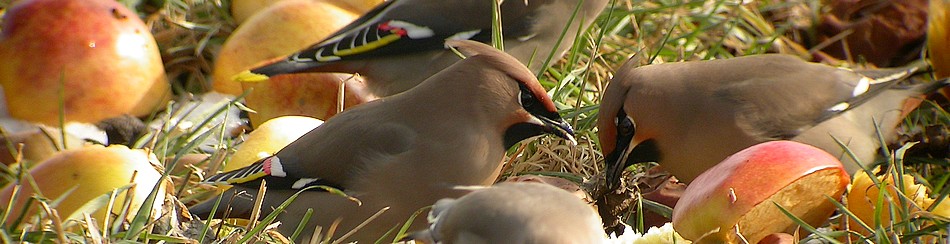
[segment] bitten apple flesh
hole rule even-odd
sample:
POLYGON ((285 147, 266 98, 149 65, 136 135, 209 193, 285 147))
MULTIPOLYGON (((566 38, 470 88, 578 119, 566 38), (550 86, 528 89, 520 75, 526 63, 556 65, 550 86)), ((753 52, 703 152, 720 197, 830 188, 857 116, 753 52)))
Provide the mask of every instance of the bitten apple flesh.
POLYGON ((838 200, 851 180, 839 160, 822 150, 809 145, 790 141, 772 141, 758 144, 736 153, 702 174, 691 182, 674 208, 672 219, 674 229, 685 238, 702 243, 733 243, 738 240, 737 231, 750 243, 756 243, 768 235, 782 232, 791 233, 799 227, 774 205, 777 204, 812 226, 821 226, 835 210, 835 206, 826 197, 838 200))

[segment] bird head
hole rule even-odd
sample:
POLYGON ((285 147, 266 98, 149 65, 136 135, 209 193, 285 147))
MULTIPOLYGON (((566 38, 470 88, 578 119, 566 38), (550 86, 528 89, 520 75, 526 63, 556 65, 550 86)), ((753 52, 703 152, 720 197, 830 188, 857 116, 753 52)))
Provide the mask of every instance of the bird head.
POLYGON ((514 113, 506 115, 505 122, 504 143, 507 149, 516 143, 528 138, 545 134, 551 134, 567 140, 572 144, 576 144, 572 127, 558 113, 554 104, 533 74, 522 64, 514 58, 507 54, 489 46, 475 41, 465 41, 451 40, 446 42, 446 45, 455 48, 467 58, 459 64, 477 62, 491 70, 501 71, 505 79, 487 79, 480 82, 498 82, 498 84, 481 84, 492 89, 492 94, 505 98, 500 100, 506 104, 489 106, 496 110, 501 107, 516 104, 514 113))
MULTIPOLYGON (((603 155, 605 155, 606 173, 605 180, 610 191, 620 186, 622 172, 628 167, 636 163, 653 162, 658 162, 661 156, 655 140, 642 133, 638 134, 635 121, 626 113, 624 105, 630 96, 629 87, 623 81, 622 77, 616 77, 607 88, 602 99, 598 116, 598 137, 603 155)), ((635 63, 628 60, 627 65, 635 63)))

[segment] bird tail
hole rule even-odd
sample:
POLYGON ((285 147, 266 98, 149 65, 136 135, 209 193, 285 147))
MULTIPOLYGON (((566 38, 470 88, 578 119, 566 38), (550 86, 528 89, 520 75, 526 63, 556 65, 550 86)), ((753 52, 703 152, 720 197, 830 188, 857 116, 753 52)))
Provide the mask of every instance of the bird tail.
POLYGON ((258 161, 248 166, 231 171, 213 175, 202 181, 204 183, 209 183, 221 185, 228 185, 244 183, 258 179, 276 173, 285 174, 282 169, 279 159, 275 156, 272 156, 258 161))
MULTIPOLYGON (((836 116, 849 110, 857 107, 872 100, 883 99, 901 99, 929 94, 935 92, 939 89, 948 85, 947 79, 930 82, 922 82, 912 77, 914 75, 919 73, 928 71, 930 66, 926 62, 920 61, 916 61, 902 67, 882 69, 854 70, 858 73, 870 79, 868 91, 842 102, 826 111, 816 122, 821 122, 836 116), (910 80, 910 84, 902 83, 910 80)), ((905 114, 917 107, 922 102, 922 98, 906 100, 902 110, 905 114)))
POLYGON ((933 82, 929 82, 917 85, 912 88, 913 89, 921 94, 929 94, 949 85, 950 85, 950 78, 943 78, 945 79, 935 81, 933 82))
POLYGON ((918 99, 910 99, 906 100, 902 109, 902 117, 906 117, 912 111, 920 106, 928 95, 936 92, 946 90, 940 88, 948 87, 950 84, 950 78, 945 78, 945 79, 919 84, 914 85, 910 88, 914 94, 918 94, 918 99))
POLYGON ((904 79, 910 76, 929 71, 931 70, 931 66, 923 59, 919 59, 900 67, 867 69, 857 69, 854 71, 873 80, 882 80, 882 81, 899 80, 904 79))
POLYGON ((297 60, 292 57, 273 62, 253 69, 243 71, 238 74, 231 77, 232 81, 245 82, 259 82, 267 80, 274 76, 285 74, 301 73, 314 71, 316 69, 325 65, 327 63, 310 60, 297 60))
POLYGON ((213 199, 208 200, 188 208, 189 213, 200 218, 205 219, 212 217, 220 219, 226 218, 250 218, 254 204, 255 196, 249 194, 255 191, 248 191, 247 188, 239 187, 232 187, 220 195, 213 199), (214 207, 217 203, 217 208, 214 207), (229 216, 224 216, 226 214, 229 216))

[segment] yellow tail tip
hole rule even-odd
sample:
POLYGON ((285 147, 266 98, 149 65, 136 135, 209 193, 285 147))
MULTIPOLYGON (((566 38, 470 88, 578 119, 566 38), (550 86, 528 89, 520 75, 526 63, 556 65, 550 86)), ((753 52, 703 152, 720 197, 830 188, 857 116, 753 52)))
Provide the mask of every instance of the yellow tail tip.
POLYGON ((268 76, 261 74, 254 73, 249 70, 245 70, 238 74, 231 77, 232 81, 243 82, 260 82, 268 80, 269 78, 268 76))

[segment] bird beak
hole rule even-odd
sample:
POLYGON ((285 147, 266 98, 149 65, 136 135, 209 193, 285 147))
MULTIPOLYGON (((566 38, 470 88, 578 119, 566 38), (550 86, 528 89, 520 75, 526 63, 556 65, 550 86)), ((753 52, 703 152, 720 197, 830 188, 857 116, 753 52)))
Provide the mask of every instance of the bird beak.
POLYGON ((549 118, 545 116, 534 116, 540 121, 542 126, 545 133, 549 133, 566 140, 573 146, 577 145, 577 142, 574 136, 574 132, 570 124, 566 122, 563 118, 557 117, 556 120, 549 118))
MULTIPOLYGON (((628 150, 634 136, 633 130, 629 132, 624 131, 617 134, 614 150, 608 153, 605 158, 606 170, 605 180, 607 181, 608 190, 613 190, 619 187, 622 173, 628 166, 632 164, 631 162, 626 162, 629 155, 628 150)), ((632 121, 623 114, 623 116, 618 116, 622 123, 626 122, 632 125, 632 121)))
POLYGON ((628 117, 621 107, 616 117, 615 124, 616 131, 615 146, 614 150, 608 153, 605 158, 606 170, 605 180, 607 184, 608 190, 614 190, 620 186, 622 173, 628 167, 636 163, 659 162, 661 155, 658 147, 654 139, 646 139, 634 145, 631 145, 636 133, 636 126, 632 119, 628 117))
POLYGON ((629 164, 625 162, 628 157, 627 148, 628 150, 628 145, 624 145, 623 147, 618 147, 612 152, 607 155, 605 159, 606 163, 606 180, 608 189, 611 190, 616 189, 620 184, 622 172, 624 171, 629 164))
POLYGON ((619 144, 616 150, 607 155, 606 161, 607 163, 607 173, 606 177, 608 189, 613 190, 620 186, 622 172, 628 167, 635 164, 640 163, 659 162, 661 155, 655 140, 649 139, 635 145, 628 151, 630 147, 630 143, 619 144))

